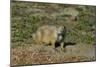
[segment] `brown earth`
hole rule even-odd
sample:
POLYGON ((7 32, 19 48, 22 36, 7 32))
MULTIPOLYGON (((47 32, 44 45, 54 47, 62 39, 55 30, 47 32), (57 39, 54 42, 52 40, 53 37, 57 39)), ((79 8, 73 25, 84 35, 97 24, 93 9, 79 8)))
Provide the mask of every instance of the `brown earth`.
POLYGON ((96 49, 95 45, 80 44, 72 45, 68 45, 65 47, 65 51, 64 52, 60 50, 60 47, 58 47, 55 49, 54 49, 49 46, 44 46, 29 44, 25 44, 30 46, 26 47, 22 47, 12 48, 11 51, 11 63, 12 67, 14 65, 27 65, 36 64, 34 65, 39 64, 49 64, 54 63, 52 64, 56 63, 60 63, 73 62, 79 62, 90 61, 94 61, 96 60, 95 47, 96 49))

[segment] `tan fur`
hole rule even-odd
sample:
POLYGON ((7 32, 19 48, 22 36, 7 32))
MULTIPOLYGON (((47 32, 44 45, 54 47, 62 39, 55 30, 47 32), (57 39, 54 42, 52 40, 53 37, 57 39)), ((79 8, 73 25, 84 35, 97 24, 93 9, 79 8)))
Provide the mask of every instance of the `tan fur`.
POLYGON ((35 33, 33 34, 33 38, 37 44, 43 45, 46 44, 51 44, 53 48, 54 46, 55 48, 55 44, 56 42, 58 37, 58 33, 61 33, 63 29, 63 27, 61 26, 56 27, 58 26, 46 25, 45 25, 40 27, 39 27, 35 33))

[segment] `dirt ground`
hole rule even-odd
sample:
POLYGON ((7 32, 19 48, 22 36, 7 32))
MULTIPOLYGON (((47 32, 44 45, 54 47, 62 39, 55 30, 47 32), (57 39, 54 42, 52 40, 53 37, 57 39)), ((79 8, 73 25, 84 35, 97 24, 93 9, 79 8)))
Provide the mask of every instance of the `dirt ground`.
POLYGON ((79 62, 90 61, 94 61, 96 60, 96 56, 95 49, 96 48, 95 45, 91 45, 83 44, 79 45, 81 44, 69 45, 65 46, 65 51, 61 51, 60 48, 61 47, 56 47, 58 48, 54 49, 49 46, 42 46, 38 45, 30 44, 26 44, 26 46, 28 45, 28 47, 23 46, 25 47, 21 47, 13 48, 11 50, 11 64, 12 66, 19 65, 29 65, 34 64, 32 65, 36 64, 34 65, 41 64, 51 64, 60 63, 64 63, 69 62, 67 63, 74 62, 79 62))

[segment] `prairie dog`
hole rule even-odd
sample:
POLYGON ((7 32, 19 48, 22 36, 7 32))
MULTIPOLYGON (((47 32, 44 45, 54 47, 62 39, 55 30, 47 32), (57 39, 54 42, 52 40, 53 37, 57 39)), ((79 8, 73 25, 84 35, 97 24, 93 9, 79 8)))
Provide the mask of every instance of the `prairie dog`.
POLYGON ((62 34, 65 32, 63 32, 64 30, 64 26, 60 26, 56 27, 58 26, 49 25, 45 25, 40 27, 39 27, 35 33, 33 34, 32 35, 34 40, 36 44, 42 45, 46 44, 45 45, 51 44, 54 49, 55 47, 55 43, 58 42, 56 41, 61 42, 63 38, 62 34))

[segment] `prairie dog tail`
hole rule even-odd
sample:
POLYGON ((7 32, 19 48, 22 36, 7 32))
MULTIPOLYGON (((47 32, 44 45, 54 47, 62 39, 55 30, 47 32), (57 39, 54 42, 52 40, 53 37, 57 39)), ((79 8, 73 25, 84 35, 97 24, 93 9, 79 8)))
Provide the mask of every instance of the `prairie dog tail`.
POLYGON ((42 42, 41 37, 42 35, 40 31, 36 31, 38 32, 32 34, 32 37, 35 44, 41 44, 41 40, 42 42))

